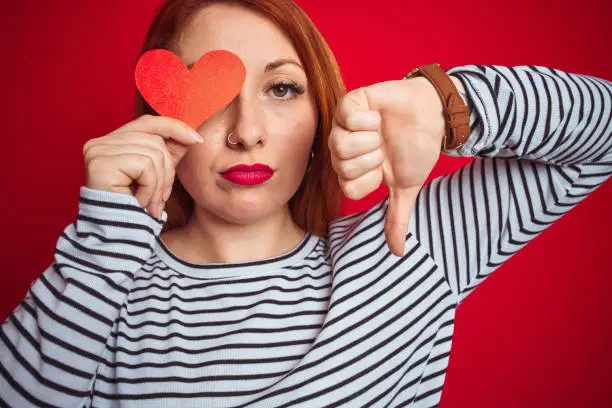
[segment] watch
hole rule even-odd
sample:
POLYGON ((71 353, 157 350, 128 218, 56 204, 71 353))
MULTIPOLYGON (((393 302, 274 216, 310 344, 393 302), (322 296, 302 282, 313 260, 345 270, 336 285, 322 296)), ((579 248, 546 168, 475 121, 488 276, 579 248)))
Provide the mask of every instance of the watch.
POLYGON ((440 66, 438 63, 434 63, 417 67, 407 74, 404 79, 423 76, 429 80, 434 86, 441 99, 443 107, 443 112, 445 119, 445 135, 443 139, 441 148, 443 151, 457 149, 464 145, 470 136, 470 120, 468 108, 452 80, 440 66))

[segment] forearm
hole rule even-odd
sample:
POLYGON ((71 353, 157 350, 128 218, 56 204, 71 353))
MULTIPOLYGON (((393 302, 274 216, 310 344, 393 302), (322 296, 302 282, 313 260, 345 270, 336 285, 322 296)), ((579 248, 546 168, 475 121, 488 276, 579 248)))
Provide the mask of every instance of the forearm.
POLYGON ((452 68, 447 72, 463 85, 473 108, 471 119, 472 134, 468 142, 453 155, 497 157, 529 159, 559 165, 568 165, 609 161, 612 154, 611 126, 612 84, 604 80, 583 75, 571 74, 549 68, 528 66, 510 67, 470 65, 452 68))
POLYGON ((470 121, 472 132, 467 144, 449 154, 479 157, 456 172, 435 179, 423 188, 416 202, 411 230, 436 261, 460 301, 501 265, 553 223, 577 205, 607 179, 612 171, 611 143, 612 123, 610 119, 612 86, 607 81, 541 68, 520 67, 516 68, 468 66, 450 70, 465 86, 471 108, 470 121))
POLYGON ((68 227, 61 236, 56 247, 55 261, 32 285, 26 297, 0 328, 0 397, 11 406, 44 405, 69 406, 81 406, 88 393, 111 330, 132 284, 133 275, 150 256, 152 242, 161 229, 161 223, 153 219, 134 203, 131 197, 83 189, 77 221, 68 227))

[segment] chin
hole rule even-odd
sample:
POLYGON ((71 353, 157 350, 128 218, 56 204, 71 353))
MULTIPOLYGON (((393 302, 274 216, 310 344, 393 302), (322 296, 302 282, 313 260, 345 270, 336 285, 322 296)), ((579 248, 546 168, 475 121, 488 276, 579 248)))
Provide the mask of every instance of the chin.
POLYGON ((235 189, 229 192, 221 190, 205 191, 200 191, 199 198, 200 208, 220 219, 230 223, 245 225, 251 225, 262 221, 280 212, 288 209, 289 202, 292 196, 292 190, 286 189, 279 186, 268 186, 268 188, 262 188, 243 190, 235 189), (280 190, 284 191, 286 194, 279 194, 280 190))
POLYGON ((220 216, 227 221, 235 224, 248 225, 256 224, 280 209, 278 208, 274 209, 269 207, 268 205, 253 205, 251 206, 229 206, 222 209, 222 213, 217 215, 220 216))
POLYGON ((277 204, 282 201, 277 197, 271 198, 269 194, 263 195, 253 195, 253 196, 237 198, 237 197, 219 203, 214 210, 217 216, 229 222, 246 225, 257 223, 280 211, 289 204, 286 202, 282 205, 277 204))

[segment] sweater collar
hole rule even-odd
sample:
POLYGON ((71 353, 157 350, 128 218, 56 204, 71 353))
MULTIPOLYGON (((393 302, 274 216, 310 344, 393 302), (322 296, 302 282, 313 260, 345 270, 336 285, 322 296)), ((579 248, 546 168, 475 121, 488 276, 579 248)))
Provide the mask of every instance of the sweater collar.
POLYGON ((320 248, 323 243, 321 238, 308 232, 303 240, 293 249, 283 254, 278 256, 257 261, 221 264, 221 263, 200 264, 190 263, 182 260, 170 251, 161 238, 158 236, 153 247, 155 254, 170 268, 176 272, 193 278, 202 279, 228 278, 235 277, 253 275, 259 275, 276 272, 280 269, 302 263, 305 258, 318 247, 320 248))

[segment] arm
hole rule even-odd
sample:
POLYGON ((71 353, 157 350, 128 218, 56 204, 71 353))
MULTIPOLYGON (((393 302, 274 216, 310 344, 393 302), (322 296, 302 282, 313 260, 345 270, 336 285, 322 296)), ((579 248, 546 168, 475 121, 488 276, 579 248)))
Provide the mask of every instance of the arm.
POLYGON ((612 171, 612 84, 604 80, 583 75, 571 74, 549 68, 526 66, 517 67, 481 66, 455 67, 447 72, 462 81, 470 101, 472 134, 465 146, 448 154, 455 156, 479 156, 476 160, 453 174, 436 179, 422 189, 417 200, 409 230, 426 246, 441 269, 460 301, 505 261, 556 220, 571 209, 606 180, 612 171))
POLYGON ((135 198, 127 195, 94 190, 82 187, 78 218, 60 235, 55 252, 55 260, 31 286, 25 298, 0 327, 0 404, 18 407, 37 406, 80 407, 86 401, 108 337, 130 288, 133 276, 150 256, 152 242, 161 230, 163 222, 154 219, 141 208, 135 198))

